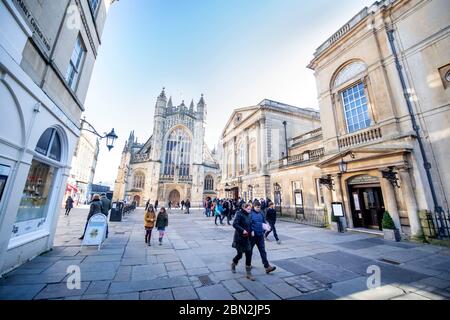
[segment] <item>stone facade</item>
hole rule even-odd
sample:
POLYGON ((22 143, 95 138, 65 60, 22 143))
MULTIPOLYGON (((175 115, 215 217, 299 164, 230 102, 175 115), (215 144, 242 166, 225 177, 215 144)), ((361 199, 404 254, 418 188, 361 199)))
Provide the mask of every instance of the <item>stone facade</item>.
POLYGON ((201 206, 206 196, 216 196, 215 186, 219 168, 213 153, 209 151, 204 141, 204 136, 206 116, 206 104, 202 94, 195 111, 193 100, 188 108, 183 102, 178 106, 173 106, 171 97, 168 102, 164 89, 157 99, 155 110, 153 134, 144 144, 138 143, 133 131, 124 147, 115 185, 113 199, 118 200, 135 201, 140 205, 144 205, 149 200, 153 203, 157 199, 160 206, 165 205, 170 201, 175 205, 188 198, 193 206, 201 206))
POLYGON ((100 45, 100 38, 112 0, 93 1, 89 0, 41 0, 0 0, 0 105, 2 110, 0 122, 0 274, 48 250, 52 247, 59 212, 71 167, 71 161, 80 133, 80 120, 93 68, 100 45))

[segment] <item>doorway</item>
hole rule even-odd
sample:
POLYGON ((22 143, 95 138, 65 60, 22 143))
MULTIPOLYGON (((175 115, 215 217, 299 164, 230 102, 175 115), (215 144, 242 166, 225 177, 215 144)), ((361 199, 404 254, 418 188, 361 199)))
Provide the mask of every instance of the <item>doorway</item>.
POLYGON ((378 185, 350 185, 349 190, 353 222, 355 227, 360 227, 370 229, 375 229, 382 230, 381 223, 385 209, 384 204, 381 187, 378 185))
POLYGON ((133 199, 133 200, 136 204, 136 207, 139 207, 140 205, 140 197, 139 195, 135 195, 133 199))
POLYGON ((171 202, 171 206, 174 207, 178 207, 180 202, 180 195, 179 191, 174 189, 174 190, 171 191, 169 195, 169 202, 171 202))

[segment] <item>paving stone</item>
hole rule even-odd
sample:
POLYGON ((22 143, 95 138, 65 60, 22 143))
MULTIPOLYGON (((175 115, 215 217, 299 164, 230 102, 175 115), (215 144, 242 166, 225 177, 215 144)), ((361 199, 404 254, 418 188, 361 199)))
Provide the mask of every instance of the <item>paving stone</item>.
POLYGON ((300 265, 301 264, 295 262, 295 260, 291 260, 287 259, 288 260, 283 260, 273 261, 273 264, 278 267, 278 266, 287 271, 297 275, 304 274, 311 272, 313 270, 304 267, 300 265))
POLYGON ((223 285, 219 284, 215 284, 217 285, 206 286, 196 289, 198 295, 201 300, 233 300, 233 298, 229 292, 225 289, 223 285))
POLYGON ((255 281, 251 281, 245 278, 239 280, 240 284, 244 287, 254 296, 259 300, 278 300, 281 299, 261 283, 255 281))
POLYGON ((132 293, 116 294, 112 294, 108 295, 108 300, 139 300, 139 292, 134 292, 132 293))
POLYGON ((15 275, 9 276, 4 279, 0 282, 0 286, 9 285, 19 285, 40 284, 45 284, 58 283, 62 281, 67 275, 66 273, 60 274, 62 273, 50 274, 41 274, 34 275, 15 275))
POLYGON ((241 292, 233 294, 233 297, 237 300, 256 300, 256 299, 252 294, 247 291, 243 291, 245 292, 241 292))
POLYGON ((186 270, 189 276, 205 275, 210 273, 210 270, 207 268, 197 268, 193 269, 188 269, 186 270))
POLYGON ((168 272, 169 279, 170 278, 171 278, 183 276, 187 276, 187 271, 185 270, 181 270, 177 271, 172 271, 168 272))
POLYGON ((323 291, 319 291, 311 293, 303 294, 299 296, 295 297, 289 300, 335 300, 339 297, 328 290, 321 290, 323 291))
POLYGON ((359 240, 347 242, 343 242, 339 243, 339 246, 348 249, 356 250, 366 248, 368 248, 379 245, 378 243, 374 241, 370 241, 367 239, 362 239, 364 240, 359 240))
POLYGON ((53 284, 49 284, 33 299, 42 299, 63 298, 77 296, 82 296, 89 286, 89 282, 81 282, 81 289, 72 289, 72 290, 67 288, 67 283, 53 284))
POLYGON ((450 281, 441 279, 434 277, 429 277, 419 280, 419 281, 412 284, 413 285, 422 284, 426 286, 429 286, 434 287, 440 289, 445 289, 449 287, 450 287, 450 281))
POLYGON ((185 286, 190 285, 190 280, 186 277, 178 277, 176 278, 159 279, 151 280, 140 281, 118 282, 113 282, 110 287, 109 291, 111 294, 120 293, 147 291, 151 290, 172 288, 185 286))
POLYGON ((122 257, 122 255, 92 255, 94 256, 87 256, 83 262, 89 263, 87 262, 106 262, 117 261, 121 261, 122 257))
POLYGON ((132 281, 149 280, 159 278, 159 277, 167 275, 167 273, 164 264, 159 264, 157 265, 153 265, 133 266, 132 269, 132 281))
POLYGON ((36 285, 16 285, 4 286, 0 286, 0 300, 30 300, 40 292, 46 285, 44 284, 38 284, 36 285))
POLYGON ((278 295, 281 299, 287 299, 292 298, 298 296, 302 293, 293 287, 284 282, 283 283, 271 284, 268 287, 271 291, 278 295))
POLYGON ((308 293, 314 291, 320 290, 327 289, 330 287, 327 283, 323 283, 306 275, 299 275, 297 276, 289 277, 284 279, 288 284, 292 286, 298 290, 302 293, 308 293))
POLYGON ((79 299, 84 300, 107 300, 108 296, 107 294, 86 294, 88 295, 84 295, 79 299))
POLYGON ((377 288, 369 289, 349 295, 347 298, 351 299, 360 300, 386 300, 390 299, 404 295, 404 291, 398 288, 393 286, 388 285, 386 286, 382 286, 377 288))
POLYGON ((234 279, 230 279, 230 280, 223 281, 222 283, 229 292, 234 293, 245 291, 245 289, 238 281, 234 279))
POLYGON ((174 300, 173 294, 171 289, 162 289, 164 290, 159 290, 145 291, 140 293, 140 300, 174 300))
POLYGON ((195 290, 192 286, 184 286, 186 287, 181 287, 173 288, 172 291, 173 295, 175 300, 198 300, 198 298, 197 294, 195 290))
POLYGON ((147 258, 145 257, 135 257, 131 258, 127 257, 124 257, 121 262, 121 265, 126 266, 147 265, 147 258))
POLYGON ((175 271, 184 270, 184 268, 181 262, 168 262, 166 263, 165 264, 166 269, 169 273, 171 271, 175 271))
POLYGON ((432 300, 428 298, 421 295, 419 295, 415 293, 409 293, 407 294, 393 298, 391 299, 394 300, 432 300))
POLYGON ((131 277, 132 267, 130 266, 120 266, 113 280, 116 281, 131 281, 131 277))
POLYGON ((352 294, 363 291, 368 290, 367 282, 367 278, 365 277, 360 277, 348 280, 335 283, 334 283, 329 291, 337 296, 342 297, 346 297, 352 294))
POLYGON ((92 281, 84 294, 86 295, 105 294, 107 293, 111 282, 109 281, 92 281))
POLYGON ((400 249, 402 250, 392 251, 387 253, 382 256, 382 258, 383 258, 401 263, 407 262, 408 261, 420 259, 428 256, 432 254, 431 253, 419 250, 413 249, 400 249))
POLYGON ((322 270, 317 272, 313 272, 306 274, 310 277, 323 283, 331 284, 331 283, 343 281, 348 280, 359 277, 360 275, 356 273, 344 269, 338 268, 334 268, 336 269, 326 270, 322 270))

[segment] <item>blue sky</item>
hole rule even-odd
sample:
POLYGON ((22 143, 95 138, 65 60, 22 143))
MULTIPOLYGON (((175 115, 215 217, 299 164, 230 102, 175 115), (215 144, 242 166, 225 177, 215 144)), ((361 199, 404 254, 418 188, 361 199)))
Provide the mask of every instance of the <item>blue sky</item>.
POLYGON ((312 58, 315 49, 364 7, 370 5, 375 1, 361 0, 317 0, 313 1, 293 0, 120 0, 111 6, 102 39, 102 43, 92 77, 85 105, 87 118, 100 132, 107 131, 114 127, 119 136, 117 146, 110 152, 102 145, 94 182, 112 183, 115 179, 123 145, 132 129, 142 144, 152 133, 155 100, 164 85, 167 94, 173 96, 174 104, 179 105, 183 99, 189 104, 192 98, 197 103, 201 93, 205 94, 208 111, 206 133, 206 141, 210 149, 219 142, 220 135, 233 109, 257 104, 266 98, 302 107, 317 108, 317 95, 314 74, 306 66, 312 58))

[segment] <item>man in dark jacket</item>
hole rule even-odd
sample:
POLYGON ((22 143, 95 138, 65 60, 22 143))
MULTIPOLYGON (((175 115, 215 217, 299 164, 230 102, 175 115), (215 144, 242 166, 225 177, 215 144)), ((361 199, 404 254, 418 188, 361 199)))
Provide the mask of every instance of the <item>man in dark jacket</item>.
POLYGON ((90 205, 90 208, 85 226, 83 234, 79 239, 83 241, 84 237, 88 224, 89 220, 93 215, 98 213, 102 213, 102 203, 98 194, 95 194, 90 205))
POLYGON ((251 232, 251 207, 249 204, 245 204, 242 209, 238 211, 234 220, 233 225, 235 232, 232 246, 237 250, 237 255, 233 258, 231 266, 231 271, 236 274, 236 267, 239 261, 245 253, 246 277, 250 280, 254 281, 256 279, 252 276, 251 271, 252 249, 250 238, 251 232))
POLYGON ((186 208, 186 214, 190 214, 190 205, 191 207, 190 201, 188 198, 185 203, 184 201, 184 205, 186 208))
POLYGON ((275 226, 276 220, 276 211, 274 208, 274 204, 273 202, 269 202, 269 206, 266 213, 266 220, 270 226, 271 228, 271 230, 265 232, 265 238, 268 242, 269 241, 268 238, 269 234, 273 231, 274 236, 278 244, 281 244, 281 240, 280 242, 275 226))
MULTIPOLYGON (((107 218, 109 213, 109 212, 111 209, 111 202, 106 196, 106 194, 102 194, 101 198, 102 206, 102 212, 107 218)), ((108 238, 109 231, 108 229, 108 225, 107 223, 106 234, 106 238, 108 238)))
POLYGON ((251 213, 252 225, 251 224, 252 234, 252 251, 255 245, 258 247, 258 248, 266 273, 270 273, 276 269, 276 267, 270 265, 267 258, 267 254, 265 248, 263 223, 266 223, 265 219, 261 212, 261 207, 260 202, 256 200, 253 204, 253 209, 251 213))

